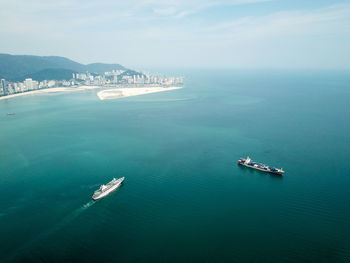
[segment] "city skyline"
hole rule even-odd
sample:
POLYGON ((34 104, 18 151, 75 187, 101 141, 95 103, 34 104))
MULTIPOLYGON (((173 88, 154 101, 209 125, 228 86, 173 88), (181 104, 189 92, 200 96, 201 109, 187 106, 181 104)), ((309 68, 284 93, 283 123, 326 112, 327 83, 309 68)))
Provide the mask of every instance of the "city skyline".
POLYGON ((27 78, 23 81, 6 81, 6 79, 0 79, 0 97, 5 96, 32 91, 57 87, 71 87, 76 88, 82 86, 92 86, 109 87, 121 85, 126 86, 131 85, 132 87, 155 86, 160 86, 164 87, 172 85, 183 85, 183 77, 166 76, 158 75, 152 75, 147 72, 133 72, 133 75, 124 75, 122 74, 131 70, 114 70, 112 71, 107 71, 102 74, 99 74, 87 72, 83 73, 72 73, 72 78, 64 80, 47 79, 42 81, 38 81, 31 78, 27 78))
POLYGON ((2 36, 2 53, 37 55, 53 55, 69 57, 83 63, 101 62, 122 64, 128 67, 139 68, 168 67, 277 68, 317 68, 350 69, 350 3, 346 1, 297 1, 289 2, 277 0, 262 0, 200 1, 196 0, 182 1, 136 0, 125 2, 106 0, 97 2, 80 0, 70 1, 48 2, 40 0, 16 0, 12 1, 2 0, 0 12, 0 32, 2 36))

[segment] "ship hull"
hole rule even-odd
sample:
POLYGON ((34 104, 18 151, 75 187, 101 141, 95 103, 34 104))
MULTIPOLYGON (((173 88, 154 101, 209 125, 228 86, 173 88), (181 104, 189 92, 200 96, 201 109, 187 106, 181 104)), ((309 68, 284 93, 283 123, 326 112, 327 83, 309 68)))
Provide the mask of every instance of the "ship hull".
POLYGON ((264 172, 276 175, 283 176, 284 174, 283 172, 279 172, 278 170, 275 171, 262 168, 247 164, 243 161, 239 160, 238 163, 240 165, 250 168, 264 172))
POLYGON ((92 199, 94 200, 98 200, 103 198, 110 194, 110 193, 114 191, 122 185, 123 181, 122 179, 121 181, 112 186, 108 189, 97 196, 93 196, 92 199))

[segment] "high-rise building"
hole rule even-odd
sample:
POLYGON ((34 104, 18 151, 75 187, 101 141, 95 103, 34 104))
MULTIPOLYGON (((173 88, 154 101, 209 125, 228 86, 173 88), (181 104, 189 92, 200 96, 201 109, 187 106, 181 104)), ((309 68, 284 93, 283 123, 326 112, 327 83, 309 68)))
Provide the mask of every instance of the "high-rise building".
POLYGON ((33 88, 32 79, 30 78, 26 78, 28 79, 25 79, 24 83, 26 87, 26 90, 31 91, 29 90, 33 90, 33 88))
POLYGON ((32 81, 32 88, 33 90, 37 90, 39 88, 39 84, 38 81, 32 81))
POLYGON ((6 83, 5 79, 1 79, 0 85, 0 89, 1 89, 3 95, 7 95, 6 83))
POLYGON ((57 83, 53 80, 49 80, 51 81, 48 81, 47 86, 50 88, 55 86, 56 84, 57 83))

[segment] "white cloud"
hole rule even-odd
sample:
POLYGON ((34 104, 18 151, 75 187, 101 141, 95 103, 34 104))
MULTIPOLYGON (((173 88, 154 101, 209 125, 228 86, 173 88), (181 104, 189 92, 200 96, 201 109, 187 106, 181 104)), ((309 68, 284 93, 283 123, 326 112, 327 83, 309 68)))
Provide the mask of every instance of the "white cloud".
MULTIPOLYGON (((117 62, 127 64, 154 64, 171 63, 200 65, 206 61, 213 64, 237 63, 237 57, 255 59, 268 54, 267 50, 272 47, 278 52, 281 60, 289 55, 296 46, 300 49, 308 49, 309 53, 316 52, 311 48, 322 41, 323 48, 330 50, 338 45, 346 54, 345 47, 350 48, 350 4, 340 4, 321 8, 284 10, 272 12, 267 8, 261 11, 250 12, 249 8, 235 8, 239 5, 266 2, 266 0, 186 0, 140 0, 119 1, 105 0, 96 1, 88 0, 69 0, 55 1, 33 0, 0 0, 0 32, 2 36, 2 52, 17 53, 64 55, 83 62, 89 62, 93 59, 99 61, 117 62), (212 14, 210 18, 206 17, 215 6, 216 11, 226 8, 234 11, 235 19, 229 19, 229 15, 212 14), (244 10, 241 14, 237 10, 244 10)), ((344 61, 346 55, 338 59, 344 61)))
POLYGON ((350 32, 350 4, 344 4, 340 5, 334 5, 324 8, 308 11, 298 10, 300 11, 286 11, 278 12, 263 16, 253 17, 254 16, 243 17, 236 19, 212 25, 205 28, 203 34, 208 33, 208 36, 214 36, 217 38, 229 39, 239 41, 260 38, 266 39, 272 36, 294 36, 292 35, 319 34, 324 35, 329 33, 332 34, 338 32, 350 32))
POLYGON ((169 7, 165 8, 155 8, 153 9, 154 13, 158 14, 159 15, 174 15, 176 12, 176 8, 172 7, 169 7))
POLYGON ((258 3, 265 2, 269 2, 273 0, 188 0, 166 1, 168 2, 154 0, 152 1, 145 1, 143 6, 154 5, 163 7, 161 8, 154 8, 155 13, 163 15, 173 16, 177 18, 182 18, 190 15, 195 14, 203 10, 217 6, 225 6, 240 5, 258 3))

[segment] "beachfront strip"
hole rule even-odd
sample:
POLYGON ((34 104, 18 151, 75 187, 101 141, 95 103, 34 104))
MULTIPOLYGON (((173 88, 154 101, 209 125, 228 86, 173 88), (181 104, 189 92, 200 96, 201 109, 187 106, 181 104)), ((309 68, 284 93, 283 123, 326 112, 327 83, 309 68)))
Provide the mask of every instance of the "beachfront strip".
POLYGON ((70 89, 86 87, 115 87, 115 88, 123 86, 124 87, 160 87, 158 86, 167 87, 183 84, 183 77, 172 77, 174 76, 167 77, 159 75, 151 75, 145 72, 137 72, 130 70, 113 70, 104 74, 88 73, 90 72, 82 73, 73 73, 71 79, 67 80, 47 80, 39 81, 28 78, 21 82, 8 81, 4 79, 1 79, 0 84, 0 96, 7 96, 34 91, 45 90, 43 89, 55 88, 55 92, 57 92, 57 88, 65 87, 70 89))
MULTIPOLYGON (((100 100, 105 100, 116 99, 153 93, 174 90, 183 88, 180 86, 169 86, 165 87, 155 86, 147 86, 142 87, 138 86, 133 88, 127 87, 129 88, 114 88, 103 90, 98 92, 97 95, 100 100)), ((0 96, 0 100, 4 100, 12 98, 26 95, 49 94, 58 94, 64 92, 69 92, 89 90, 98 89, 104 88, 101 86, 80 86, 78 87, 59 87, 43 89, 13 94, 5 96, 0 96)))
POLYGON ((160 87, 153 87, 133 88, 123 88, 109 89, 101 91, 100 90, 97 94, 100 100, 116 99, 126 97, 134 96, 153 93, 168 91, 173 90, 179 89, 183 88, 180 86, 174 87, 176 86, 172 87, 166 87, 168 88, 160 87))

